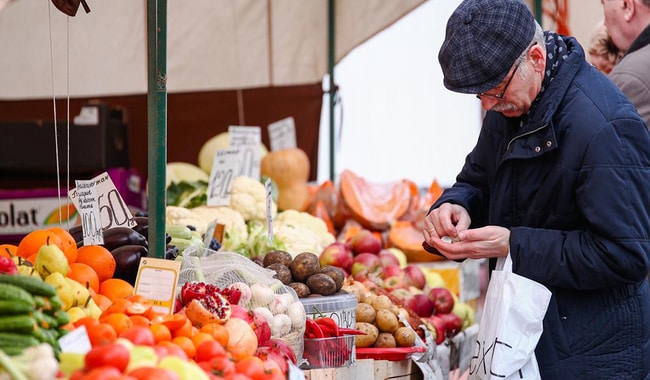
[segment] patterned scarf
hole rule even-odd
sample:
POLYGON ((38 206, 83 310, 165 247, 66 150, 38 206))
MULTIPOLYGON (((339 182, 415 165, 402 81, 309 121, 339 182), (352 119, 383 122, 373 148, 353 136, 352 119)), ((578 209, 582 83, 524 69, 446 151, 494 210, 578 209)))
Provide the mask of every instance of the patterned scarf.
POLYGON ((546 31, 545 33, 547 54, 546 59, 546 68, 545 75, 542 82, 540 91, 531 105, 531 107, 527 114, 529 114, 534 110, 539 102, 539 100, 554 78, 563 62, 567 59, 569 52, 565 42, 559 34, 551 31, 546 31))

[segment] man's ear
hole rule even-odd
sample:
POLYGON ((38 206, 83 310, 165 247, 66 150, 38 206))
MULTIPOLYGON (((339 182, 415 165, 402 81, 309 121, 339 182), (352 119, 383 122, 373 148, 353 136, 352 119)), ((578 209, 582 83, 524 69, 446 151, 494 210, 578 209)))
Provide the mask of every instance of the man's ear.
POLYGON ((546 55, 542 47, 540 47, 538 43, 532 47, 528 53, 533 62, 533 66, 537 72, 543 72, 545 68, 546 59, 546 55))
POLYGON ((631 20, 634 15, 636 11, 636 7, 635 0, 621 0, 621 4, 623 15, 625 21, 628 22, 631 20))

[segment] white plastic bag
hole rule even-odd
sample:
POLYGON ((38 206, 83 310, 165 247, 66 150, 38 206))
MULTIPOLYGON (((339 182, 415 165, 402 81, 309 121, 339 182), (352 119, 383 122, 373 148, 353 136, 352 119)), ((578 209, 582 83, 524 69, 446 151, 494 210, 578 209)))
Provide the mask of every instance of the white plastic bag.
POLYGON ((532 280, 512 273, 512 261, 509 253, 506 258, 499 258, 496 269, 492 272, 486 295, 483 314, 479 326, 479 330, 469 367, 469 380, 507 380, 512 379, 539 380, 540 376, 534 351, 543 330, 543 321, 552 293, 544 286, 532 280))

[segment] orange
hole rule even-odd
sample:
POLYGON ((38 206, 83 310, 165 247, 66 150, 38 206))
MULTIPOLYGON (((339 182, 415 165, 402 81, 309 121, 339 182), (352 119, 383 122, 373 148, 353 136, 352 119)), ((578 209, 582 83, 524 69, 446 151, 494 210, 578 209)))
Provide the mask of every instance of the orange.
POLYGON ((69 264, 70 270, 66 276, 76 281, 95 292, 95 293, 99 291, 99 280, 97 274, 93 268, 83 263, 74 263, 69 264))
POLYGON ((141 315, 130 315, 130 319, 132 320, 134 326, 145 326, 147 327, 151 325, 151 321, 147 318, 141 315))
POLYGON ((76 262, 87 264, 95 270, 98 276, 100 283, 114 276, 116 264, 115 259, 109 250, 102 246, 96 245, 92 245, 88 246, 83 246, 78 248, 76 262))
POLYGON ((127 314, 127 310, 131 303, 131 302, 124 298, 119 298, 112 301, 108 300, 112 303, 102 312, 102 317, 113 313, 122 313, 127 314))
POLYGON ((26 260, 33 264, 35 264, 37 256, 38 256, 38 253, 34 253, 34 254, 30 256, 25 259, 26 260))
POLYGON ((94 298, 95 302, 99 308, 103 311, 107 309, 111 304, 112 306, 112 301, 107 297, 101 294, 97 293, 94 298))
POLYGON ((18 245, 17 252, 16 250, 17 255, 22 257, 27 258, 37 253, 42 245, 53 244, 59 246, 60 249, 63 245, 59 236, 55 232, 44 229, 39 229, 30 232, 22 238, 18 245))
POLYGON ((73 325, 76 327, 85 326, 87 331, 88 331, 92 328, 100 324, 100 322, 96 319, 92 317, 88 316, 89 317, 83 317, 74 322, 73 325))
POLYGON ((192 336, 194 327, 189 319, 186 319, 185 322, 182 327, 179 328, 175 330, 173 330, 173 337, 183 336, 188 337, 192 336))
POLYGON ((106 323, 100 323, 92 328, 86 332, 88 332, 89 339, 93 347, 94 346, 101 345, 115 341, 118 337, 116 332, 114 328, 110 324, 106 323))
POLYGON ((76 262, 77 256, 77 244, 73 236, 66 230, 60 227, 51 227, 46 230, 52 232, 58 236, 60 240, 60 244, 59 246, 65 255, 69 263, 72 263, 76 262))
POLYGON ((202 332, 199 331, 191 337, 192 341, 193 342, 195 347, 198 347, 202 342, 209 341, 213 341, 215 340, 210 333, 202 332))
POLYGON ((159 323, 163 324, 168 327, 171 331, 175 331, 183 327, 188 321, 187 317, 182 314, 167 314, 165 315, 159 315, 152 319, 152 323, 159 323))
POLYGON ((262 359, 256 356, 248 356, 236 362, 235 369, 238 374, 242 374, 247 376, 252 379, 260 378, 265 374, 264 363, 262 359))
POLYGON ((10 258, 17 255, 17 250, 18 246, 11 244, 1 244, 0 247, 0 256, 2 256, 10 258))
POLYGON ((165 326, 161 324, 153 324, 149 326, 148 326, 151 331, 153 334, 155 343, 158 343, 164 341, 171 341, 172 339, 172 335, 170 330, 165 326))
POLYGON ((180 346, 183 351, 187 354, 188 358, 193 359, 196 353, 196 349, 192 340, 192 339, 186 336, 177 336, 172 339, 172 343, 174 343, 180 346))
POLYGON ((112 301, 122 298, 123 299, 134 294, 134 288, 131 284, 124 280, 115 278, 107 279, 100 283, 99 293, 106 296, 112 301))
POLYGON ((214 340, 218 342, 224 346, 226 346, 229 340, 229 334, 226 328, 222 325, 218 323, 210 323, 201 327, 199 331, 210 334, 214 340))
POLYGON ((102 323, 107 323, 111 325, 114 329, 118 336, 123 332, 133 326, 133 322, 127 314, 123 313, 116 312, 105 316, 101 316, 99 320, 102 323))
POLYGON ((152 309, 153 305, 153 301, 146 297, 141 295, 134 294, 125 298, 132 303, 127 307, 127 314, 132 315, 144 315, 148 317, 147 313, 152 309))

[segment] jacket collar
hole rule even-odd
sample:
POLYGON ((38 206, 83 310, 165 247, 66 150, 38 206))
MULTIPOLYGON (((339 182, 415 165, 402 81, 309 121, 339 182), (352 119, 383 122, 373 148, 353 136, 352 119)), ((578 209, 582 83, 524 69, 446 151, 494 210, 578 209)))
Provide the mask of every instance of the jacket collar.
POLYGON ((631 53, 649 44, 650 44, 650 23, 637 37, 632 43, 629 48, 625 54, 626 55, 631 53))

